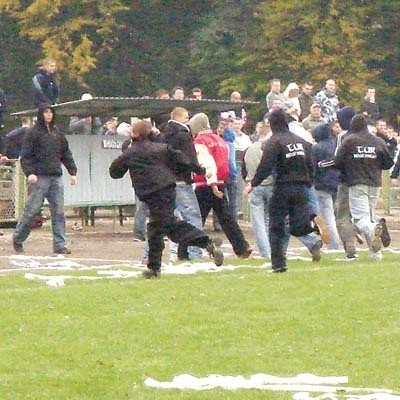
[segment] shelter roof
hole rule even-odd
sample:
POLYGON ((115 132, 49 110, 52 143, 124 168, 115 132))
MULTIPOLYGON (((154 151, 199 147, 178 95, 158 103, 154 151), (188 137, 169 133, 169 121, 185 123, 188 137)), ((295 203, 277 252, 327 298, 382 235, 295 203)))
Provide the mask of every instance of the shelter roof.
MULTIPOLYGON (((170 113, 174 107, 183 107, 193 112, 219 112, 231 110, 243 106, 259 105, 259 102, 255 101, 232 102, 228 100, 208 99, 199 100, 193 99, 178 100, 172 99, 158 99, 151 97, 93 97, 95 98, 84 100, 76 100, 57 104, 53 106, 58 115, 70 116, 77 115, 101 115, 105 114, 110 115, 121 116, 125 115, 141 117, 152 116, 159 114, 170 113)), ((36 115, 38 109, 29 109, 10 114, 13 116, 36 115)))

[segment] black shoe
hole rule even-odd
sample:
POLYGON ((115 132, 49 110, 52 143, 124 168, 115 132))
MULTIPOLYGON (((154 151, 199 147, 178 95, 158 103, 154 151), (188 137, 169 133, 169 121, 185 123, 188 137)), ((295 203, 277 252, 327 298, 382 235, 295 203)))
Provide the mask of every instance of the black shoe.
POLYGON ((213 259, 216 266, 221 266, 223 263, 224 259, 224 255, 222 250, 220 246, 222 245, 222 239, 218 238, 214 238, 216 239, 210 239, 209 243, 207 245, 206 250, 208 251, 210 258, 212 258, 213 259))
POLYGON ((268 272, 275 273, 283 273, 287 272, 287 267, 280 267, 278 268, 273 268, 268 272))
POLYGON ((355 253, 348 253, 350 254, 346 254, 345 259, 348 262, 357 261, 358 259, 358 255, 355 253))
POLYGON ((312 261, 315 262, 319 262, 321 258, 321 251, 320 251, 323 244, 323 243, 320 239, 310 250, 312 257, 312 261))
POLYGON ((161 269, 157 268, 159 269, 148 269, 144 271, 143 270, 142 276, 146 279, 160 278, 161 274, 161 269))
POLYGON ((23 243, 19 243, 13 240, 13 247, 16 253, 20 254, 24 253, 24 248, 22 244, 23 243))
POLYGON ((388 247, 389 246, 391 242, 391 238, 387 227, 386 220, 385 218, 381 218, 378 224, 382 227, 381 238, 382 243, 384 247, 388 247))
POLYGON ((59 249, 58 249, 53 252, 56 254, 71 254, 71 250, 66 247, 64 247, 59 249))

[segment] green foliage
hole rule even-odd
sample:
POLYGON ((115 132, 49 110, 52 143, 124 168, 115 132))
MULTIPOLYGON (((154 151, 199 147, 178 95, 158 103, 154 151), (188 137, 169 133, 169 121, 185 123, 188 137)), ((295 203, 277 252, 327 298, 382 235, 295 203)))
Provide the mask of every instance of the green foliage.
POLYGON ((149 95, 159 88, 170 89, 178 83, 189 90, 196 85, 202 87, 206 97, 227 97, 232 90, 240 90, 245 98, 263 99, 269 88, 268 81, 277 76, 286 84, 292 81, 301 82, 312 80, 316 89, 323 85, 326 79, 333 78, 338 82, 340 99, 357 108, 367 85, 376 86, 378 103, 386 110, 386 115, 394 114, 399 100, 399 45, 400 40, 398 4, 392 0, 370 2, 351 0, 345 3, 337 0, 311 1, 211 0, 204 1, 186 0, 138 0, 133 2, 126 0, 30 0, 20 1, 0 0, 0 19, 3 29, 0 50, 0 72, 3 79, 2 86, 19 95, 25 89, 24 101, 35 64, 47 55, 56 58, 61 78, 61 100, 77 99, 83 90, 102 96, 124 96, 149 95), (10 70, 17 75, 9 84, 10 70), (17 55, 23 52, 23 62, 17 55))

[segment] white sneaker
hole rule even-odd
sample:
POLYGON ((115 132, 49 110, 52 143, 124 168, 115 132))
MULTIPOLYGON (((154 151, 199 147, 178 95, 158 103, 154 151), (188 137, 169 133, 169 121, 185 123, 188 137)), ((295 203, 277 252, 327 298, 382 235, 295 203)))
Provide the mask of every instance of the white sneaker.
POLYGON ((383 258, 382 252, 380 251, 369 251, 369 256, 371 260, 376 261, 381 261, 383 258))

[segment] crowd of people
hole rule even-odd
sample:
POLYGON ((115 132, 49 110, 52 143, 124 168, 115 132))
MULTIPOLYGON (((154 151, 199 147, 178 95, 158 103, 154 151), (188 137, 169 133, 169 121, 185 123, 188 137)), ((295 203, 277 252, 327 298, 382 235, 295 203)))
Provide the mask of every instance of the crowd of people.
MULTIPOLYGON (((254 132, 247 132, 250 126, 245 108, 240 104, 232 110, 219 113, 216 128, 211 128, 209 116, 204 113, 190 114, 184 107, 174 107, 167 122, 132 117, 128 123, 112 116, 102 124, 98 116, 82 115, 71 117, 68 133, 81 134, 123 135, 129 136, 123 146, 121 155, 110 165, 110 177, 117 179, 129 171, 136 197, 134 236, 146 242, 144 259, 148 267, 145 277, 160 277, 164 235, 170 238, 171 260, 193 260, 201 258, 205 248, 218 266, 223 263, 221 243, 205 234, 203 228, 209 213, 213 211, 213 224, 216 231, 223 231, 238 258, 248 258, 253 252, 238 223, 248 200, 251 224, 260 256, 271 259, 273 273, 287 272, 286 252, 290 235, 296 236, 309 250, 313 261, 320 261, 322 245, 333 250, 344 249, 346 260, 357 260, 356 242, 367 242, 371 259, 382 260, 381 247, 390 245, 390 236, 384 218, 377 220, 374 213, 382 184, 382 171, 393 168, 390 177, 397 179, 400 172, 400 159, 397 155, 397 134, 381 117, 374 87, 367 89, 358 109, 343 105, 336 91, 336 81, 328 79, 324 87, 315 93, 311 81, 301 86, 292 81, 282 93, 280 79, 272 79, 266 99, 266 109, 261 121, 256 124, 254 132)), ((66 244, 61 163, 71 175, 71 184, 76 184, 77 169, 65 134, 56 128, 54 106, 58 100, 59 90, 54 78, 55 62, 47 58, 32 81, 35 103, 39 111, 33 127, 30 120, 22 119, 22 126, 5 135, 2 153, 5 158, 19 158, 28 183, 28 195, 24 212, 13 234, 13 245, 16 252, 23 253, 23 243, 29 235, 32 222, 47 198, 52 220, 54 253, 70 254, 66 244)), ((156 98, 186 99, 184 88, 176 85, 171 92, 161 89, 156 94, 156 98)), ((194 88, 189 97, 193 99, 202 99, 201 88, 194 88)), ((241 94, 232 90, 230 101, 241 103, 241 94)), ((80 99, 87 100, 93 97, 86 92, 80 99)))

